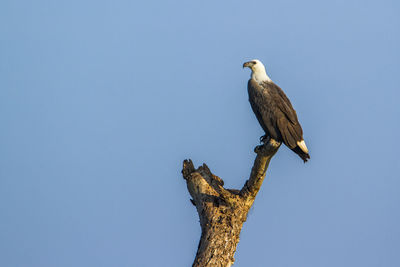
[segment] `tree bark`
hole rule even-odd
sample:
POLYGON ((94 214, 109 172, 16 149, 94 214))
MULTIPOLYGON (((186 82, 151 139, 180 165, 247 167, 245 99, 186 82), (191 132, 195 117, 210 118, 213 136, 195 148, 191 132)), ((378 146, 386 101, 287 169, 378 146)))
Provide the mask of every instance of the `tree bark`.
POLYGON ((182 174, 187 183, 188 190, 192 198, 191 201, 196 208, 199 215, 202 232, 193 267, 218 266, 231 266, 235 261, 234 256, 243 224, 246 221, 247 215, 263 182, 270 160, 282 144, 270 138, 268 143, 263 145, 257 146, 254 150, 257 155, 249 178, 245 183, 241 190, 231 189, 225 189, 223 180, 211 172, 205 163, 196 170, 190 159, 183 162, 182 174))

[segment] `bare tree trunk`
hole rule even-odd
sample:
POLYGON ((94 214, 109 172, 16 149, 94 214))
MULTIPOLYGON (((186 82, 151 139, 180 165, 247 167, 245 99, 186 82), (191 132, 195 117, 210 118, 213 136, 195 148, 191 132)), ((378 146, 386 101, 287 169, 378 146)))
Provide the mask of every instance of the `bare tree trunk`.
POLYGON ((202 232, 195 260, 193 266, 197 267, 212 266, 231 266, 235 261, 234 256, 243 224, 246 220, 248 212, 254 202, 256 196, 262 185, 270 160, 282 144, 271 139, 266 145, 257 146, 254 151, 257 155, 249 178, 241 190, 229 189, 225 189, 223 180, 211 172, 205 163, 196 170, 191 160, 184 160, 182 174, 187 183, 188 190, 192 198, 192 202, 196 207, 199 215, 202 232))

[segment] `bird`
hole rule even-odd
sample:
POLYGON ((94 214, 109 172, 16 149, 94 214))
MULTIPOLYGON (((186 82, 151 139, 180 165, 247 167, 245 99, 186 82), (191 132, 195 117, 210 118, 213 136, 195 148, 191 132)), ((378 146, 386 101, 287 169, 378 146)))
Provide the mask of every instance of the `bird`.
POLYGON ((298 155, 305 163, 310 158, 309 151, 303 138, 303 131, 298 119, 297 115, 289 99, 280 87, 273 82, 267 74, 263 63, 257 59, 243 63, 243 68, 247 67, 251 69, 251 77, 248 82, 248 89, 249 101, 252 109, 256 116, 258 121, 266 134, 260 138, 261 142, 266 143, 271 138, 279 142, 283 142, 286 146, 298 155))

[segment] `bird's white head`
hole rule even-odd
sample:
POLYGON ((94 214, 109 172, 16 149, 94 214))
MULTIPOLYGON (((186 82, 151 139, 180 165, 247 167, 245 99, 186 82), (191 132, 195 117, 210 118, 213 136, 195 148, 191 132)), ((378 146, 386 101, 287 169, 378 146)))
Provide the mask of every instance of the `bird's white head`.
POLYGON ((267 74, 264 66, 260 60, 254 59, 243 64, 243 68, 247 67, 251 69, 252 71, 251 78, 257 81, 257 82, 270 81, 272 81, 271 80, 267 74))

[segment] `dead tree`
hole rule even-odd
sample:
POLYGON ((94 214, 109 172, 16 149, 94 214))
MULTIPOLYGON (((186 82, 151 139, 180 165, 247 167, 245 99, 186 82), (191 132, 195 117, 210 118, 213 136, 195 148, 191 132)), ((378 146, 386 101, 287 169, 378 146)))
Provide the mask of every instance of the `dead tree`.
POLYGON ((268 143, 263 145, 257 146, 254 150, 257 155, 251 171, 250 177, 245 183, 241 190, 231 189, 225 189, 223 180, 211 172, 205 163, 196 170, 190 159, 183 162, 182 174, 187 183, 188 190, 192 198, 191 201, 196 208, 199 215, 202 233, 193 266, 197 267, 214 266, 231 266, 235 261, 234 256, 243 224, 246 221, 247 215, 263 182, 270 160, 282 144, 270 139, 268 143))

